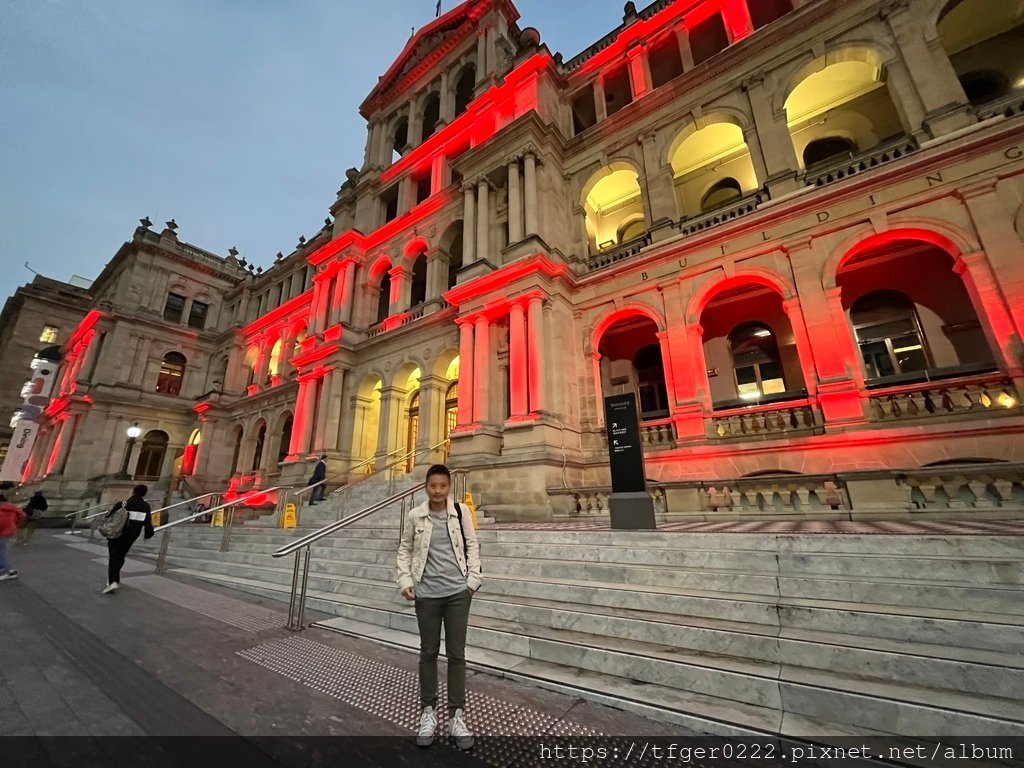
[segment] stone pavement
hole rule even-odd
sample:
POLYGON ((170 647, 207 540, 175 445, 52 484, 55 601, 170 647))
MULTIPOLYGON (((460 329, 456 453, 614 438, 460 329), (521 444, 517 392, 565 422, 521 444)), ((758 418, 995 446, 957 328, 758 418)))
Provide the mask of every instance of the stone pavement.
POLYGON ((596 738, 643 735, 687 736, 685 729, 470 670, 467 722, 478 735, 478 748, 467 756, 442 739, 429 750, 415 748, 412 732, 418 719, 415 654, 320 629, 293 634, 284 629, 283 605, 173 574, 155 576, 148 561, 129 558, 120 593, 100 595, 105 579, 105 547, 50 531, 39 531, 29 547, 10 547, 11 557, 22 578, 0 584, 0 737, 94 737, 74 739, 1 739, 4 766, 119 764, 133 765, 319 765, 552 765, 533 755, 536 739, 517 741, 501 737, 537 736, 596 738), (107 739, 112 736, 149 738, 107 739))

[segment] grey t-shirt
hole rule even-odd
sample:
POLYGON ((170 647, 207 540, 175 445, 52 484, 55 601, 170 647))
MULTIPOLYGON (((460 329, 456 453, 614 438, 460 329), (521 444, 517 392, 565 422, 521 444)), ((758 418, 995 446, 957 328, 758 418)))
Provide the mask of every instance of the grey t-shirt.
POLYGON ((432 524, 430 545, 421 580, 416 587, 416 596, 424 598, 438 598, 449 597, 467 589, 466 578, 462 573, 457 562, 447 528, 448 510, 444 510, 439 513, 429 511, 432 524))

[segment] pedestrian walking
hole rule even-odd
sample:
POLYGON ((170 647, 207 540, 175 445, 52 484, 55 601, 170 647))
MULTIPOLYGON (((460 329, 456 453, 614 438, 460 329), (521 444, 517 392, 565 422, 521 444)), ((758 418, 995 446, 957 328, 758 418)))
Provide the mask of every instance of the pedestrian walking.
POLYGON ((17 536, 17 544, 27 546, 38 523, 38 517, 48 509, 48 504, 42 492, 37 490, 26 504, 23 509, 25 517, 18 529, 17 536))
POLYGON ((18 572, 10 567, 7 557, 7 550, 9 542, 15 535, 18 526, 25 517, 25 513, 15 505, 7 501, 5 496, 0 493, 0 580, 18 579, 18 572))
POLYGON ((325 483, 323 482, 326 478, 326 454, 321 454, 308 481, 307 486, 319 483, 311 492, 309 504, 314 506, 317 502, 325 499, 325 483))
POLYGON ((437 667, 442 623, 444 627, 446 653, 448 661, 447 682, 448 732, 460 749, 467 750, 474 746, 474 738, 464 721, 466 668, 465 646, 472 596, 482 584, 478 542, 469 516, 449 497, 451 473, 445 465, 433 465, 427 471, 425 488, 428 499, 410 512, 403 527, 397 558, 398 585, 404 598, 414 602, 420 637, 419 677, 421 713, 417 744, 425 747, 433 743, 437 724, 438 676, 437 667))
MULTIPOLYGON (((148 540, 154 535, 150 504, 144 499, 149 487, 143 485, 136 485, 131 496, 123 505, 128 514, 120 535, 108 540, 108 583, 101 593, 106 594, 116 592, 119 588, 120 572, 130 549, 141 532, 145 532, 144 538, 148 540)), ((114 509, 111 514, 118 508, 116 504, 114 509)))

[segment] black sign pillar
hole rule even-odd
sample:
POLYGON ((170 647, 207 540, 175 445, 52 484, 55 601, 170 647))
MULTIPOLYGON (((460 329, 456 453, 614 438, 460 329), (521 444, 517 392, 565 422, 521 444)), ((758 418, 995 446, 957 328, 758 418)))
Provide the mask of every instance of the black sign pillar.
POLYGON ((646 490, 646 486, 635 393, 605 397, 605 419, 612 483, 612 492, 609 502, 612 529, 630 530, 656 528, 653 501, 646 490))

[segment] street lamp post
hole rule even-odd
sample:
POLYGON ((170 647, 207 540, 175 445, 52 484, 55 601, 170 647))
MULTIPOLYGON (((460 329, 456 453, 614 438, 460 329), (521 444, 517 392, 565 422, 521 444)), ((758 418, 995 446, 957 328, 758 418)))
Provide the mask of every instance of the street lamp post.
POLYGON ((132 451, 134 444, 141 433, 141 430, 136 422, 126 430, 126 446, 120 474, 121 478, 128 478, 128 468, 132 451))

